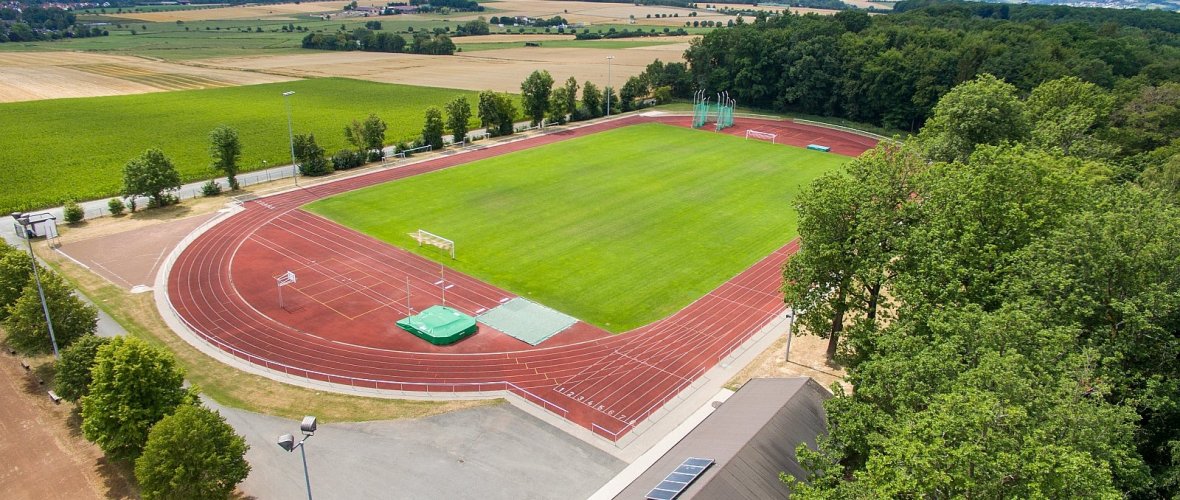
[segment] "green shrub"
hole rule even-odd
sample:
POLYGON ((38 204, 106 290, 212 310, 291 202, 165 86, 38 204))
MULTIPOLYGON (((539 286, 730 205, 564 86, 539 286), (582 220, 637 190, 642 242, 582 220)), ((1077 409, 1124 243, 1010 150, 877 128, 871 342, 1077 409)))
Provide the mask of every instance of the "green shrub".
POLYGON ((335 170, 345 170, 355 168, 363 165, 365 157, 362 153, 349 149, 342 149, 334 155, 331 160, 335 170))
POLYGON ((119 198, 112 198, 107 202, 108 209, 112 215, 117 216, 122 215, 126 207, 123 201, 119 198))
POLYGON ((81 222, 84 218, 84 210, 78 203, 73 200, 67 200, 63 206, 64 217, 67 223, 76 223, 81 222))
POLYGON ((218 182, 214 179, 211 179, 202 185, 202 194, 207 197, 217 196, 222 192, 222 188, 218 182))

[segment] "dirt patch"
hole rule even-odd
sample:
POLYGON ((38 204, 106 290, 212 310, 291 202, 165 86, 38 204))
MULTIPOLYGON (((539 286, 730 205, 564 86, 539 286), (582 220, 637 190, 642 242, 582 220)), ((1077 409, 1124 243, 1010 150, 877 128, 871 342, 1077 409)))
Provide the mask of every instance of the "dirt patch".
POLYGON ((599 49, 591 41, 586 48, 568 48, 524 47, 463 53, 450 56, 434 56, 361 52, 315 53, 260 57, 224 58, 202 60, 199 64, 217 68, 264 72, 295 77, 313 77, 338 76, 379 82, 473 90, 491 90, 518 93, 521 82, 534 70, 546 69, 558 83, 573 75, 579 82, 592 81, 601 88, 607 84, 607 56, 614 56, 610 69, 612 81, 617 88, 630 77, 642 73, 648 64, 657 59, 664 61, 680 61, 688 43, 682 43, 626 49, 599 49))
POLYGON ((157 61, 136 57, 70 52, 17 52, 13 53, 0 53, 0 102, 12 102, 45 99, 135 94, 173 90, 184 90, 288 81, 294 78, 269 74, 198 67, 157 61))
POLYGON ((851 385, 844 381, 845 373, 842 368, 830 366, 826 361, 827 340, 811 335, 795 335, 791 342, 788 361, 786 349, 788 339, 785 334, 779 338, 769 347, 761 353, 726 384, 727 389, 737 390, 747 381, 754 378, 807 376, 814 379, 825 387, 830 387, 832 383, 840 383, 846 391, 851 392, 851 385))
MULTIPOLYGON (((72 410, 75 406, 66 402, 54 405, 46 395, 46 387, 37 383, 19 364, 17 359, 6 354, 0 357, 0 456, 4 457, 0 478, 5 499, 67 499, 132 498, 130 472, 125 465, 108 463, 100 449, 80 436, 79 418, 72 410)), ((50 358, 38 361, 48 363, 50 358)))
POLYGON ((152 22, 198 21, 228 19, 250 19, 271 18, 275 16, 325 12, 340 12, 346 1, 334 1, 332 2, 305 2, 209 8, 189 10, 133 13, 125 12, 117 15, 121 18, 133 19, 152 22))

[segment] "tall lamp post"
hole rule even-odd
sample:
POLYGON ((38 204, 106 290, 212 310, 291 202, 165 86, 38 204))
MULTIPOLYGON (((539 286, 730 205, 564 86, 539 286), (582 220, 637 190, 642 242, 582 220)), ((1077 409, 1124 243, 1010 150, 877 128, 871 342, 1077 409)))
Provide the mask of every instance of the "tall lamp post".
POLYGON ((277 444, 282 448, 288 452, 293 452, 294 448, 299 448, 301 452, 305 477, 307 496, 308 500, 312 500, 312 496, 306 458, 305 445, 306 440, 313 435, 317 428, 316 416, 305 416, 300 426, 303 439, 295 444, 294 437, 290 434, 284 434, 280 436, 277 444))
POLYGON ((59 352, 51 319, 41 281, 39 278, 39 270, 36 261, 36 257, 33 251, 31 240, 32 233, 30 215, 46 215, 50 219, 54 219, 53 215, 45 214, 28 214, 14 211, 11 215, 20 226, 18 229, 27 243, 32 265, 34 275, 43 311, 47 324, 49 334, 55 359, 60 359, 59 352))
POLYGON ((610 115, 610 97, 612 92, 611 81, 611 63, 615 56, 607 56, 608 66, 608 80, 606 102, 606 114, 608 118, 610 115))
POLYGON ((286 107, 288 121, 289 137, 290 150, 293 170, 293 176, 295 181, 295 185, 298 186, 298 167, 296 163, 293 141, 293 136, 292 117, 290 100, 290 96, 294 95, 295 91, 287 91, 282 93, 286 107))

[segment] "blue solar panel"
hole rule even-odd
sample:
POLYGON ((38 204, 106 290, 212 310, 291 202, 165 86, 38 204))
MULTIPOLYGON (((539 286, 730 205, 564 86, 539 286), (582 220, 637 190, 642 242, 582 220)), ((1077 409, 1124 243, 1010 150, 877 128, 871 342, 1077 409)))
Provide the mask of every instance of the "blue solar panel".
POLYGON ((647 494, 646 499, 651 500, 674 500, 709 467, 714 463, 714 459, 700 458, 688 458, 647 494))

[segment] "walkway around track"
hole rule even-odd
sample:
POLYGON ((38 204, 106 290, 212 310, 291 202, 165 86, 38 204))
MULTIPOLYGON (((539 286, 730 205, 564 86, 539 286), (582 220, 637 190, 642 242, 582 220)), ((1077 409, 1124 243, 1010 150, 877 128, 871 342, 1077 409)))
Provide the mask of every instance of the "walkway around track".
MULTIPOLYGON (((405 313, 403 286, 412 289, 413 306, 439 301, 445 292, 448 305, 473 314, 514 295, 457 272, 445 270, 446 291, 439 285, 438 264, 299 210, 300 206, 321 198, 367 186, 626 125, 653 121, 687 126, 690 118, 632 116, 447 156, 296 190, 245 203, 175 252, 173 265, 166 271, 168 308, 197 336, 224 351, 278 373, 373 390, 458 393, 508 391, 612 441, 618 441, 784 311, 779 289, 781 265, 798 247, 793 241, 672 316, 621 335, 610 335, 584 323, 577 326, 572 341, 559 341, 537 348, 495 341, 498 331, 479 334, 490 340, 485 344, 461 342, 453 349, 406 345, 382 345, 358 330, 349 318, 372 314, 395 316, 405 313), (274 269, 297 269, 320 289, 306 288, 296 309, 280 310, 275 300, 274 269), (347 290, 353 298, 337 304, 323 300, 332 288, 347 290), (359 303, 369 306, 342 311, 359 303)), ((784 121, 740 119, 728 132, 740 135, 748 128, 773 129, 790 143, 824 142, 843 154, 858 154, 875 143, 870 138, 784 121)))

